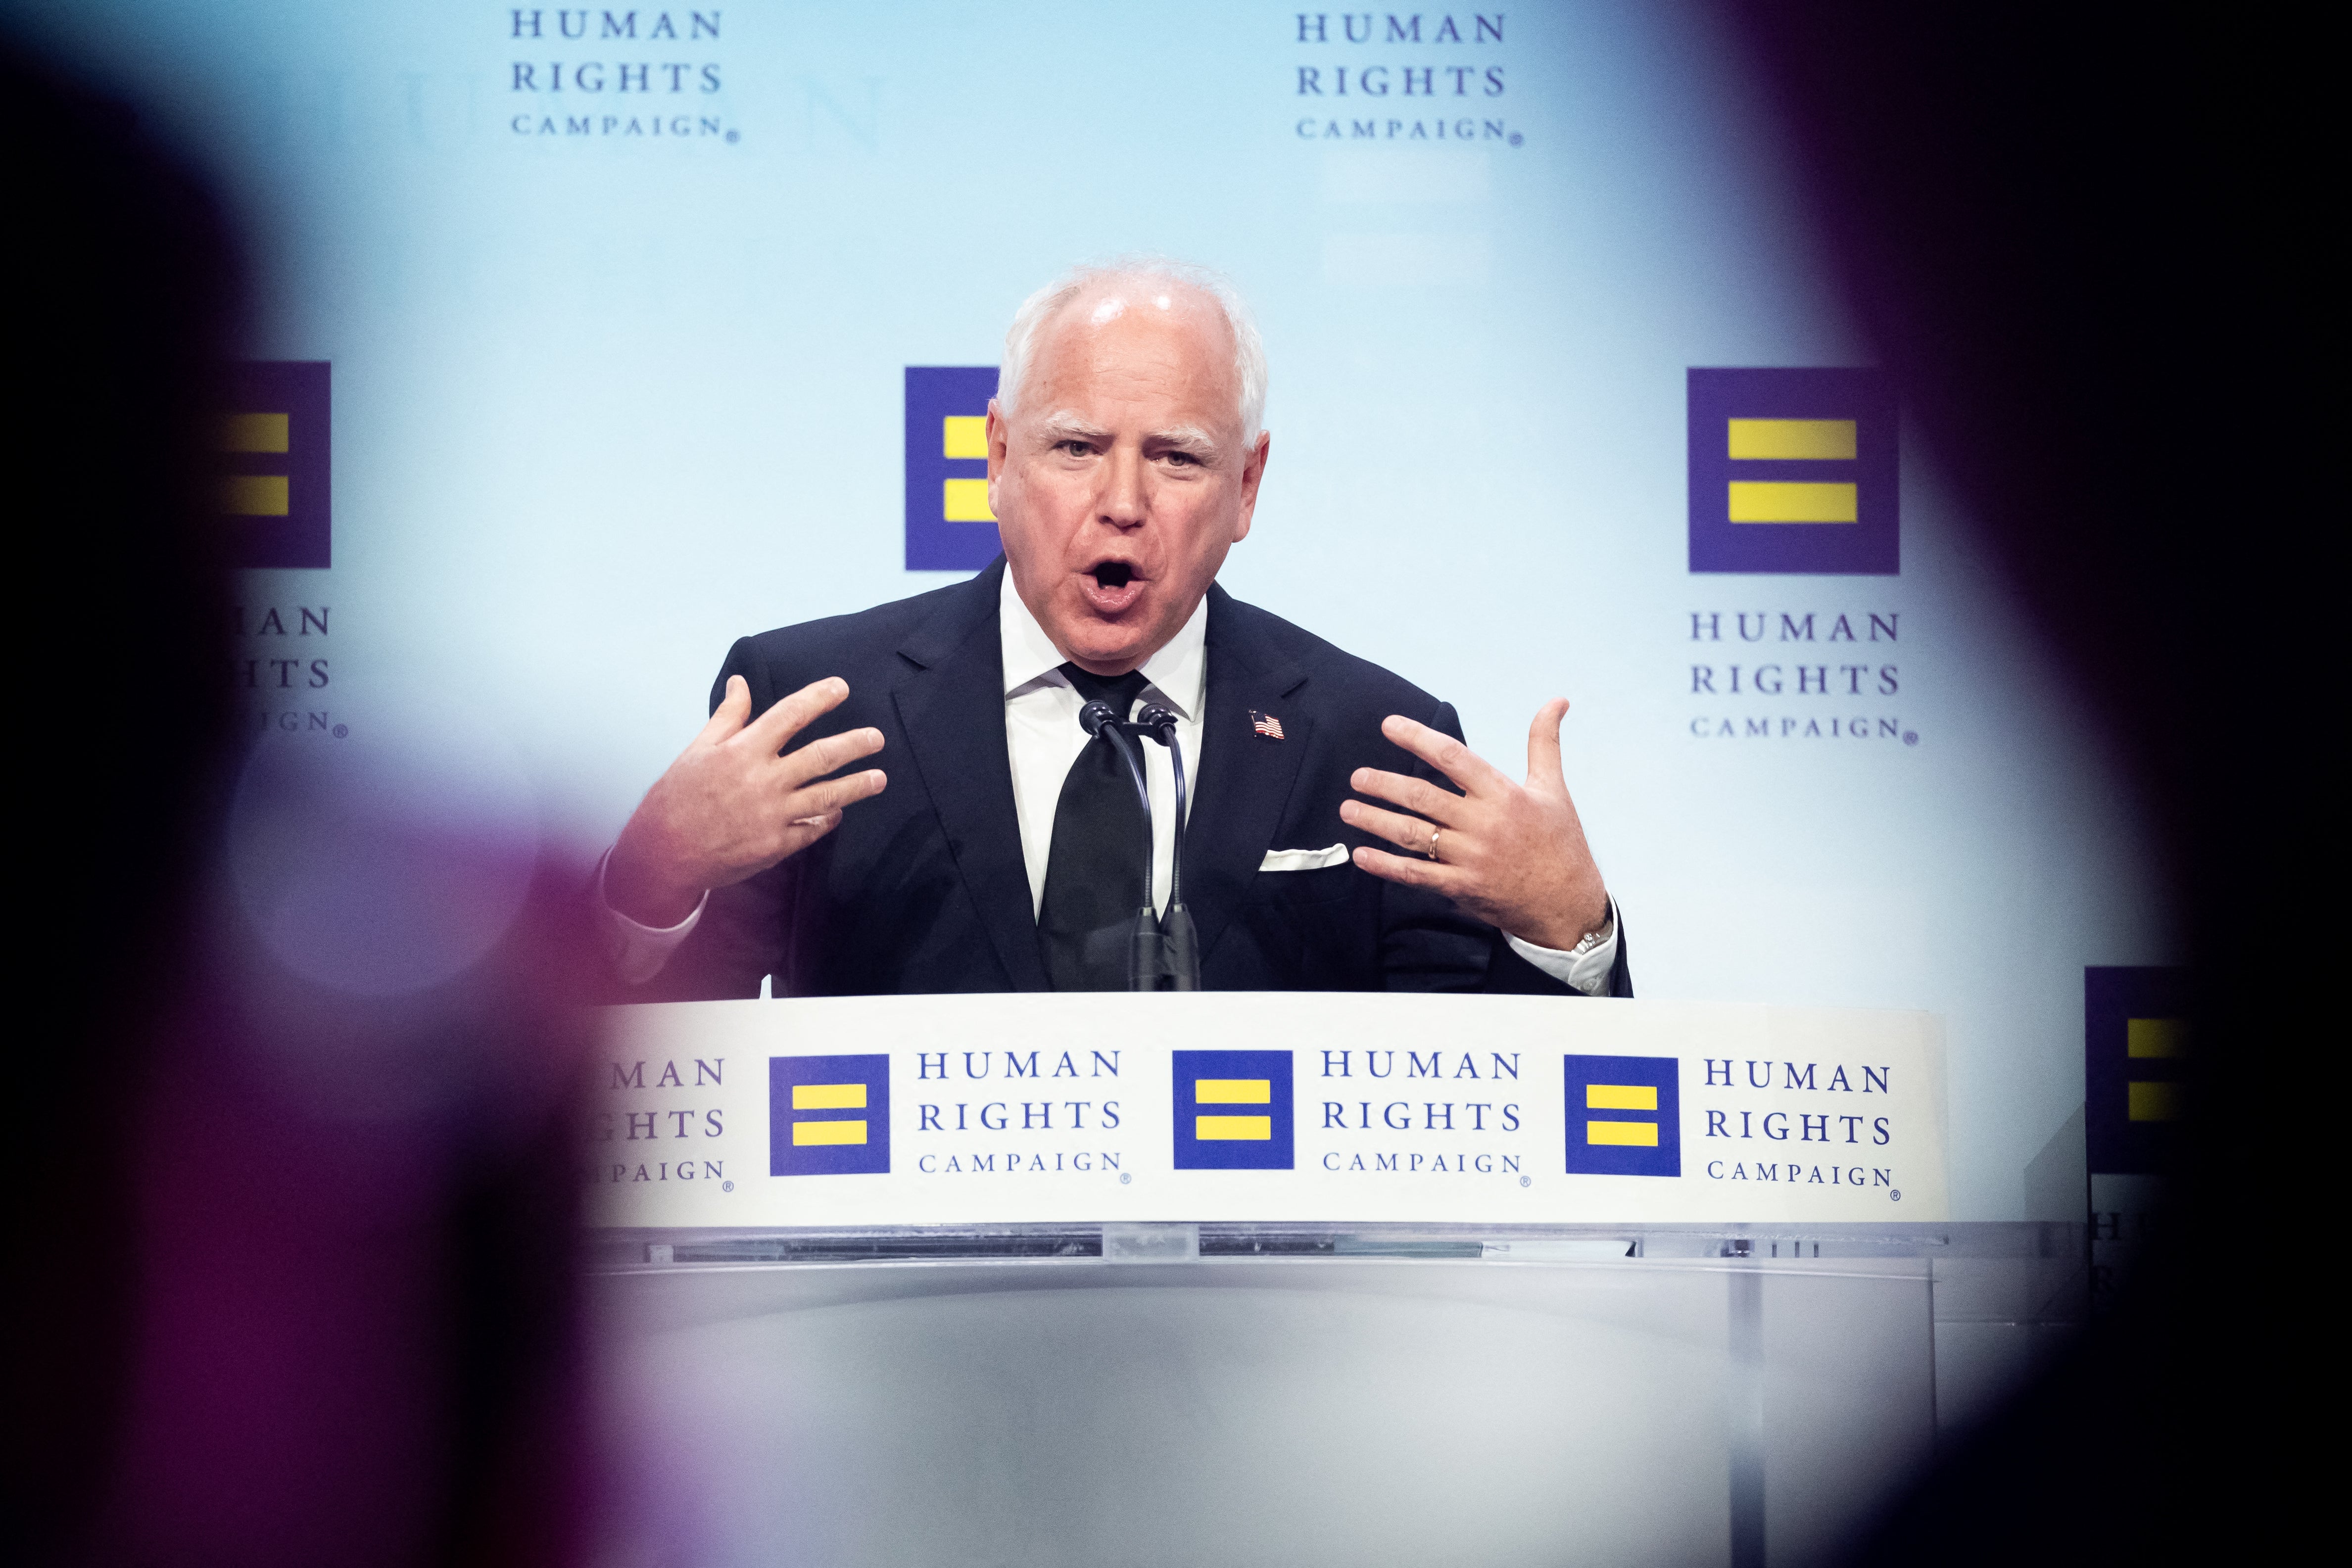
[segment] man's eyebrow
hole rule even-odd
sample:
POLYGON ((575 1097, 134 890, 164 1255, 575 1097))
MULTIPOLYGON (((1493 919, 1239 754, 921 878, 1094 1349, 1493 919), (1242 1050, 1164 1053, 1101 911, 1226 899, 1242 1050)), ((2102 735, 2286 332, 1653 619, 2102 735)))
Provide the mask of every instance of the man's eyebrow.
POLYGON ((1110 433, 1071 412, 1062 410, 1040 421, 1039 431, 1046 445, 1055 445, 1066 441, 1077 440, 1096 444, 1108 444, 1110 433))
POLYGON ((1211 434, 1198 427, 1185 425, 1152 432, 1146 438, 1146 444, 1159 449, 1178 451, 1206 458, 1213 458, 1219 453, 1219 444, 1211 434))

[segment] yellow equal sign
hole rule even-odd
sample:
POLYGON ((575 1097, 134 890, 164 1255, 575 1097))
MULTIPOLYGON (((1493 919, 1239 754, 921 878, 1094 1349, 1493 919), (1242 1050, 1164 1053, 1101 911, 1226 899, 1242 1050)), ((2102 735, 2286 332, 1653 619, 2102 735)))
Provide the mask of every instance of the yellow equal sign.
POLYGON ((1586 1122, 1588 1145, 1610 1145, 1654 1147, 1659 1145, 1657 1124, 1617 1121, 1590 1121, 1586 1122))
MULTIPOLYGON (((793 1111, 862 1109, 867 1106, 867 1085, 862 1082, 793 1085, 792 1105, 793 1111)), ((867 1143, 867 1121, 856 1120, 795 1121, 792 1129, 794 1146, 862 1145, 867 1143)))
POLYGON ((996 522, 988 500, 988 481, 983 478, 950 478, 943 480, 942 517, 947 522, 996 522))
POLYGON ((290 451, 290 415, 283 413, 244 413, 228 416, 223 424, 220 451, 239 454, 285 454, 290 451))
MULTIPOLYGON (((2190 1040, 2188 1021, 2178 1019, 2131 1018, 2126 1020, 2126 1057, 2140 1060, 2184 1059, 2189 1054, 2190 1040)), ((2132 1122, 2167 1122, 2183 1120, 2186 1114, 2185 1086, 2178 1082, 2134 1081, 2127 1082, 2127 1119, 2132 1122)))
POLYGON ((230 476, 222 479, 221 509, 229 516, 281 517, 289 515, 289 481, 287 476, 230 476))
POLYGON ((1733 523, 1853 523, 1858 522, 1858 486, 1851 482, 1729 481, 1727 487, 1728 520, 1733 523))
POLYGON ((1779 419, 1734 419, 1727 421, 1727 456, 1734 460, 1856 460, 1858 452, 1857 423, 1854 420, 1779 419))
POLYGON ((950 416, 943 417, 942 455, 947 459, 985 459, 988 455, 985 416, 950 416))
MULTIPOLYGON (((1196 1141, 1271 1141, 1272 1135, 1271 1115, 1215 1114, 1196 1116, 1196 1141)), ((1202 1104, 1271 1104, 1271 1081, 1267 1079, 1196 1079, 1194 1103, 1202 1104)))

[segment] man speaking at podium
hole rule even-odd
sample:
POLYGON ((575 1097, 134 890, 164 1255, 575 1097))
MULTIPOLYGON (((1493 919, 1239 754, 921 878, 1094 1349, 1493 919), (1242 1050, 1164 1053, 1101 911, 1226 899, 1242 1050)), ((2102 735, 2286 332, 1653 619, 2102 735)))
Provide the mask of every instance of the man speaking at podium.
POLYGON ((1202 989, 1454 990, 1630 996, 1624 938, 1561 775, 1559 700, 1536 714, 1522 784, 1467 749, 1452 706, 1216 587, 1227 549, 1246 537, 1268 457, 1264 348, 1244 305, 1213 274, 1146 260, 1074 271, 1029 298, 1013 322, 987 422, 988 493, 1004 554, 971 581, 866 611, 738 640, 715 684, 711 721, 645 796, 600 870, 599 912, 625 1000, 777 995, 1153 988, 1132 938, 1167 915, 1180 883, 1202 989))

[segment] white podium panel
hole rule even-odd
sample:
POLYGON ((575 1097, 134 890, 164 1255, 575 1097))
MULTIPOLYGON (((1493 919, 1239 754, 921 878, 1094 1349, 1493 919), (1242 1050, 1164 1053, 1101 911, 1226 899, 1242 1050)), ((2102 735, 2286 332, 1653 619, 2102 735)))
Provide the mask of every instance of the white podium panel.
POLYGON ((1556 1264, 1259 1260, 1139 1266, 1088 1262, 652 1270, 602 1281, 612 1422, 622 1430, 607 1496, 626 1521, 613 1561, 738 1565, 1106 1564, 1589 1564, 1592 1568, 1768 1568, 1822 1561, 1933 1451, 1935 1410, 1927 1262, 1853 1260, 1755 1264, 1683 1260, 1556 1264))
POLYGON ((583 1167, 596 1226, 656 1229, 1219 1221, 1465 1225, 1932 1222, 1948 1218, 1941 1025, 1927 1013, 1533 998, 1269 993, 915 997, 667 1004, 613 1009, 593 1092, 583 1167))

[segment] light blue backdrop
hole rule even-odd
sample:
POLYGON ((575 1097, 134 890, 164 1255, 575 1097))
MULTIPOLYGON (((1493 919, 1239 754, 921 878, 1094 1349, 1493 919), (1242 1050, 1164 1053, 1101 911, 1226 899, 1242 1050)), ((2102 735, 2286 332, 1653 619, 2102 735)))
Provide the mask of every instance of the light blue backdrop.
POLYGON ((513 5, 122 1, 12 6, 16 18, 155 104, 225 173, 257 237, 254 356, 334 361, 335 569, 253 575, 247 606, 331 605, 331 688, 294 705, 400 742, 490 801, 529 800, 544 831, 593 848, 698 725, 710 674, 733 635, 937 586, 901 569, 901 367, 992 361, 1018 299, 1073 258, 1155 249, 1223 267, 1256 304, 1271 350, 1274 455, 1255 533, 1231 558, 1226 585, 1457 702, 1474 744, 1517 772, 1531 711, 1567 694, 1570 781, 1628 925, 1644 996, 1928 1008, 1948 1020, 1956 1214, 1985 1219, 2081 1212, 2026 1169, 2045 1150, 2063 1158, 2081 1094, 2082 967, 2172 956, 2130 797, 1974 549, 1916 431, 1905 440, 1901 577, 1691 576, 1685 560, 1685 367, 1868 364, 1811 235, 1759 95, 1703 11, 1642 3, 1419 12, 1422 44, 1385 42, 1391 13, 1323 13, 1330 43, 1303 42, 1297 3, 1181 6, 738 4, 634 10, 639 42, 604 40, 605 11, 541 11, 541 38, 519 40, 513 5), (1695 612, 1899 615, 1899 695, 1860 705, 1918 740, 1697 739, 1695 719, 1846 716, 1850 700, 1693 697, 1690 664, 1741 655, 1690 642, 1695 612), (621 113, 617 66, 652 61, 645 97, 688 136, 534 135, 551 60, 566 61, 570 112, 621 113), (1399 96, 1403 67, 1431 68, 1436 99, 1399 96), (1300 134, 1368 111, 1372 139, 1300 134), (605 65, 603 99, 579 93, 582 62, 605 65), (1382 64, 1390 97, 1365 99, 1363 68, 1382 64), (682 41, 645 41, 666 13, 682 41))

